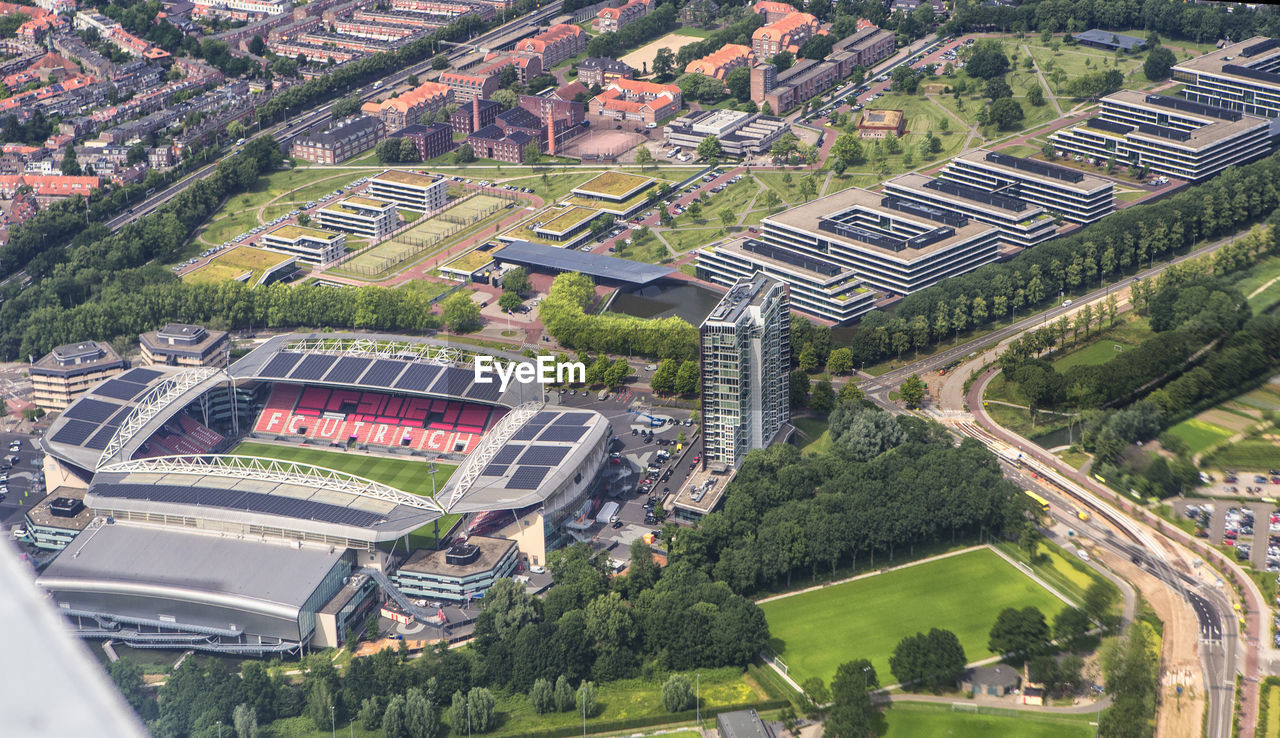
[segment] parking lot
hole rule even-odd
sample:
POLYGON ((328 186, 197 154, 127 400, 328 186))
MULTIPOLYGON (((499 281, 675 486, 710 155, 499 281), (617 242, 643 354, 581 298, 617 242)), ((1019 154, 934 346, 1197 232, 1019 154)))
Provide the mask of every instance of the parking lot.
POLYGON ((43 476, 43 454, 30 436, 5 433, 0 433, 0 454, 5 458, 0 463, 0 519, 6 537, 15 526, 22 526, 26 512, 44 497, 45 490, 43 476), (13 456, 17 456, 16 463, 9 463, 13 456), (18 451, 12 450, 16 441, 18 451))

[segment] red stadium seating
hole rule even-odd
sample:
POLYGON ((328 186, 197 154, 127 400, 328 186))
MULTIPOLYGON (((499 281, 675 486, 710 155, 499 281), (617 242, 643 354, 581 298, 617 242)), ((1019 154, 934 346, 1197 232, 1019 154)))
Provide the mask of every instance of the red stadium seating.
POLYGON ((296 385, 275 385, 254 427, 254 432, 266 435, 297 436, 343 444, 357 443, 465 453, 473 449, 485 431, 506 413, 506 409, 458 401, 398 397, 381 393, 308 387, 300 390, 296 385))

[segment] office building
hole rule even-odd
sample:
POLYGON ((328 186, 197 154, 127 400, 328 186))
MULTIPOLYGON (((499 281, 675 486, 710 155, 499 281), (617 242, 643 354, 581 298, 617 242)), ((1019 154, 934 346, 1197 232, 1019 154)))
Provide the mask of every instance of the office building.
POLYGON ((739 157, 767 152, 778 138, 789 130, 785 120, 777 117, 731 110, 723 109, 692 112, 676 119, 664 127, 664 140, 669 144, 696 149, 702 140, 708 137, 718 138, 724 155, 739 157))
POLYGON ((749 451, 770 445, 789 417, 790 327, 789 289, 785 283, 767 276, 755 276, 732 287, 700 326, 701 408, 704 468, 721 469, 736 468, 749 451))
POLYGON ((685 73, 695 73, 700 74, 724 81, 730 71, 740 66, 752 66, 756 61, 755 56, 750 47, 737 44, 726 44, 705 57, 690 62, 685 69, 685 73))
POLYGON ((108 344, 95 341, 84 341, 79 343, 58 346, 31 365, 29 370, 33 387, 33 401, 38 407, 47 411, 61 411, 67 409, 71 402, 99 382, 123 372, 128 365, 108 344))
POLYGON ((435 82, 425 82, 397 97, 380 102, 367 102, 362 105, 361 112, 368 116, 376 117, 382 120, 387 130, 393 130, 420 123, 423 117, 443 108, 452 101, 453 91, 446 85, 435 82))
POLYGON ((448 180, 437 176, 429 176, 401 170, 388 170, 372 178, 365 193, 370 197, 393 202, 400 207, 421 212, 431 212, 444 206, 448 201, 448 180))
POLYGON ((262 235, 257 244, 260 247, 298 257, 302 261, 321 266, 327 266, 337 261, 345 252, 345 234, 313 228, 294 225, 284 225, 262 235))
POLYGON ((522 130, 513 130, 509 133, 497 125, 490 125, 472 133, 466 139, 466 143, 471 146, 477 158, 490 159, 507 163, 523 163, 526 146, 532 142, 541 146, 541 142, 522 130))
POLYGON ((577 64, 578 76, 578 81, 587 87, 596 86, 604 87, 615 79, 630 79, 634 77, 635 70, 623 62, 607 57, 589 57, 577 64))
POLYGON ((648 14, 653 8, 652 0, 630 0, 623 5, 615 8, 604 8, 599 11, 595 23, 596 28, 599 33, 615 33, 636 20, 648 14))
POLYGON ((816 17, 807 13, 797 12, 788 15, 777 21, 756 29, 752 35, 752 50, 758 59, 768 59, 783 51, 795 54, 808 39, 819 33, 820 25, 816 17))
POLYGON ((999 232, 994 227, 931 207, 925 207, 898 197, 852 188, 764 218, 760 241, 792 254, 852 270, 864 284, 889 293, 904 294, 915 292, 946 278, 965 273, 998 258, 999 232))
POLYGON ((327 230, 347 232, 357 237, 367 239, 371 242, 379 241, 389 236, 399 225, 399 218, 395 203, 387 201, 358 196, 352 196, 339 201, 334 201, 316 211, 315 219, 318 226, 327 230))
POLYGON ((998 194, 947 180, 932 178, 916 173, 908 173, 885 182, 885 193, 928 207, 936 208, 996 227, 1000 233, 1000 240, 1011 246, 1029 248, 1057 236, 1056 220, 1045 208, 1008 195, 998 194))
POLYGON ((1122 90, 1102 98, 1100 113, 1076 125, 1054 132, 1049 139, 1059 156, 1087 158, 1099 164, 1109 161, 1135 169, 1147 168, 1150 172, 1190 181, 1208 178, 1228 167, 1246 163, 1266 155, 1272 150, 1270 124, 1267 119, 1246 115, 1240 112, 1178 97, 1122 90))
POLYGON ((638 121, 655 124, 677 113, 683 106, 682 92, 678 86, 623 79, 616 79, 600 94, 591 99, 589 104, 591 112, 596 115, 614 118, 621 121, 638 121))
POLYGON ((496 74, 455 71, 446 71, 440 75, 440 82, 452 89, 455 101, 459 103, 465 103, 477 98, 486 99, 500 88, 500 83, 496 74))
POLYGON ((450 124, 453 131, 465 134, 469 134, 484 127, 495 124, 497 114, 503 110, 501 104, 495 101, 477 98, 472 98, 469 103, 461 106, 456 110, 450 113, 450 124))
POLYGON ((332 164, 339 163, 374 146, 385 136, 386 128, 381 119, 367 116, 357 116, 342 121, 329 130, 300 137, 293 142, 290 155, 316 164, 332 164))
POLYGON ((838 324, 850 322, 875 307, 876 293, 862 284, 854 269, 774 246, 753 238, 730 240, 701 248, 696 253, 696 271, 698 278, 728 287, 759 274, 785 282, 790 288, 790 304, 792 309, 838 324))
POLYGON ((1226 108, 1251 115, 1270 118, 1280 117, 1280 39, 1257 36, 1177 64, 1172 69, 1173 80, 1184 85, 1183 96, 1194 101, 1226 108))
POLYGON ((420 160, 428 161, 451 151, 455 146, 452 135, 453 129, 449 123, 443 122, 437 122, 425 125, 419 124, 407 126, 395 132, 391 137, 406 138, 414 142, 420 160))
POLYGON ((1041 206, 1074 223, 1092 223, 1115 210, 1113 182, 1066 167, 981 149, 974 149, 965 152, 953 159, 941 173, 942 178, 994 193, 1007 195, 1041 206))
POLYGON ((398 588, 408 596, 457 604, 481 597, 494 583, 515 573, 519 560, 519 550, 514 540, 476 535, 445 550, 418 549, 403 563, 391 578, 398 588))
POLYGON ((190 367, 199 366, 212 366, 223 367, 227 366, 230 343, 229 334, 225 331, 209 331, 204 326, 175 323, 169 323, 160 329, 143 333, 139 337, 143 363, 148 366, 157 365, 190 367))
POLYGON ((584 51, 588 40, 588 35, 580 26, 561 23, 550 26, 547 30, 516 43, 515 50, 519 52, 538 55, 541 59, 542 69, 550 69, 563 61, 584 51))
POLYGON ((1074 35, 1075 40, 1079 45, 1111 51, 1122 51, 1129 54, 1146 48, 1146 41, 1142 38, 1102 29, 1090 29, 1074 35))

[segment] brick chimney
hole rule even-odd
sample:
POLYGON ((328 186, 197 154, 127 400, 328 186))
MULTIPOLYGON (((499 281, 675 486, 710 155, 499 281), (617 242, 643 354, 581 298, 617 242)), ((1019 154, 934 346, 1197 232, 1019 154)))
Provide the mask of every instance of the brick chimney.
POLYGON ((473 125, 472 132, 478 131, 481 127, 480 116, 480 110, 479 103, 481 94, 477 93, 473 100, 472 112, 473 116, 473 125))
POLYGON ((546 114, 546 123, 548 140, 547 141, 547 153, 552 156, 556 156, 556 138, 554 126, 554 119, 552 110, 549 105, 546 114))

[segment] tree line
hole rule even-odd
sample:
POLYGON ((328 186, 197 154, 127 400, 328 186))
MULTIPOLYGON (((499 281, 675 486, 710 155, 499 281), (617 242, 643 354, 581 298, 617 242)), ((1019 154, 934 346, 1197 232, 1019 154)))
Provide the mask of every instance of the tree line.
POLYGON ((834 573, 842 565, 853 567, 923 545, 986 534, 998 536, 1019 528, 1027 505, 1014 485, 1005 480, 993 455, 974 439, 965 439, 958 447, 941 427, 910 416, 891 417, 868 403, 847 399, 839 401, 831 419, 832 450, 816 456, 803 455, 791 444, 751 452, 726 490, 722 509, 705 517, 698 528, 681 532, 672 553, 673 560, 688 562, 742 594, 789 586, 793 575, 816 577, 819 567, 834 573))
POLYGON ((590 314, 585 311, 595 302, 595 285, 591 278, 579 273, 562 273, 555 278, 546 298, 539 304, 539 316, 546 330, 563 346, 572 350, 619 355, 636 355, 680 361, 696 359, 699 338, 697 329, 683 319, 674 317, 658 320, 643 319, 611 313, 590 314))
POLYGON ((997 319, 1014 318, 1020 313, 1057 301, 1060 294, 1081 292, 1185 249, 1198 241, 1224 236, 1273 212, 1280 203, 1280 156, 1274 155, 1251 164, 1227 169, 1216 178, 1161 201, 1121 210, 1068 236, 1036 246, 1005 262, 990 264, 963 275, 956 276, 905 297, 891 314, 877 310, 866 314, 851 342, 855 362, 873 362, 898 356, 910 348, 921 349, 997 319))

